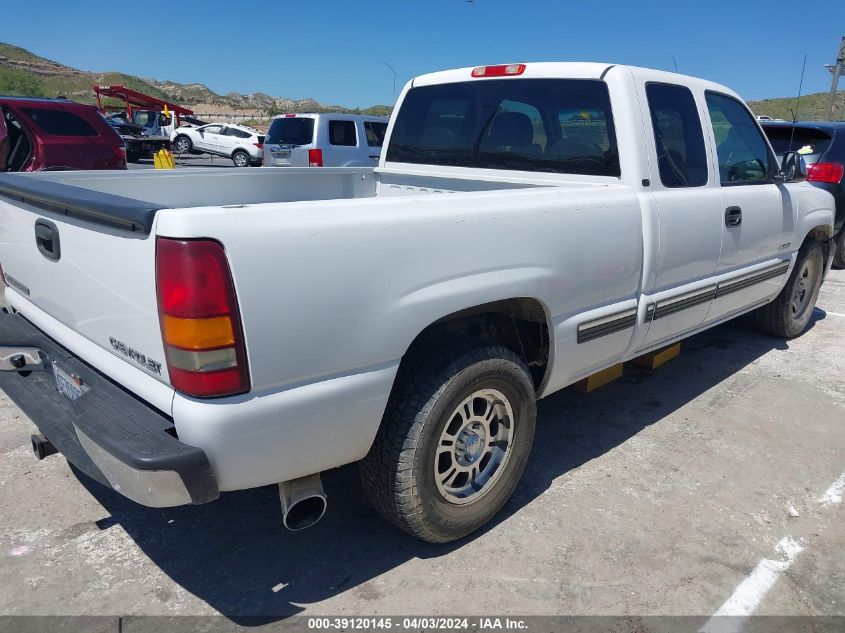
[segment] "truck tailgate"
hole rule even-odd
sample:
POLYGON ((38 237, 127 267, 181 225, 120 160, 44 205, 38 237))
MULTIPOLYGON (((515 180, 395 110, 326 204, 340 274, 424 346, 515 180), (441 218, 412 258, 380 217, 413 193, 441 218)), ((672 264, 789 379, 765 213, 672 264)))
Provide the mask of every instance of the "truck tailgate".
MULTIPOLYGON (((0 260, 6 283, 15 292, 7 292, 7 301, 25 316, 36 307, 60 323, 121 359, 134 368, 166 383, 168 378, 158 319, 155 279, 155 239, 151 230, 156 208, 149 203, 89 191, 35 176, 6 174, 0 177, 0 260)), ((58 341, 70 347, 72 341, 58 341)))

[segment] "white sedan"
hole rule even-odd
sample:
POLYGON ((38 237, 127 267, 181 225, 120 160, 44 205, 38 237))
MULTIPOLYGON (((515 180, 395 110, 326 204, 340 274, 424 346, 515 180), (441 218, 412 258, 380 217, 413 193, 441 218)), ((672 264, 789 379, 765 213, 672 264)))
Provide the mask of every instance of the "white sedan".
POLYGON ((251 165, 258 165, 262 164, 264 136, 259 130, 240 125, 220 123, 213 123, 197 127, 179 127, 171 133, 171 139, 174 152, 178 154, 199 153, 205 153, 230 158, 236 167, 247 167, 251 165))

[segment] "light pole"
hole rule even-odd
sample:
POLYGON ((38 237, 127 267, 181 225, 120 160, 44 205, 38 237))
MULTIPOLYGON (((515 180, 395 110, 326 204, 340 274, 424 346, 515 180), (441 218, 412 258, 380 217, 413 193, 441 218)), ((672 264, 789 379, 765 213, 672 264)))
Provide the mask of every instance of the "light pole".
POLYGON ((386 66, 393 74, 393 95, 392 95, 395 101, 396 95, 396 80, 397 76, 396 72, 391 65, 386 62, 382 62, 382 64, 386 66))

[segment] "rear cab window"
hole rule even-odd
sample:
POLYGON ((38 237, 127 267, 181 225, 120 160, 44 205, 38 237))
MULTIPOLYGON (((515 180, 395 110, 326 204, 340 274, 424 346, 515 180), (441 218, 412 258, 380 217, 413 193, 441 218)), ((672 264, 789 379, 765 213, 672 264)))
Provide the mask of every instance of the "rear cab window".
POLYGON ((350 120, 329 120, 328 124, 329 134, 329 141, 331 145, 338 146, 357 146, 357 138, 355 122, 350 120))
POLYGON ((42 131, 48 134, 59 136, 82 137, 99 136, 99 132, 80 116, 74 113, 61 110, 27 107, 20 110, 42 131))
POLYGON ((497 79, 416 87, 409 91, 397 115, 387 157, 390 162, 620 177, 618 150, 607 84, 600 80, 564 79, 497 79))
POLYGON ((309 145, 313 143, 314 129, 314 119, 309 117, 283 117, 274 119, 265 137, 265 143, 276 145, 287 145, 294 146, 309 145))

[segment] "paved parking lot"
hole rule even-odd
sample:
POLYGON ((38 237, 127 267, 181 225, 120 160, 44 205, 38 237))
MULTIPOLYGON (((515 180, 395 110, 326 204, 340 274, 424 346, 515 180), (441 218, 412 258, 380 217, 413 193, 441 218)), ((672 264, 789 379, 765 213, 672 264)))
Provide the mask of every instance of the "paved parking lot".
POLYGON ((758 334, 742 322, 732 322, 685 342, 681 356, 653 373, 627 365, 624 378, 588 396, 567 389, 540 403, 535 447, 524 480, 498 520, 478 534, 448 546, 421 544, 385 525, 362 500, 354 466, 326 473, 329 512, 322 523, 302 533, 284 532, 274 487, 229 494, 207 506, 156 510, 139 507, 75 473, 59 455, 37 463, 28 446, 33 424, 3 395, 0 402, 0 614, 224 614, 236 622, 252 614, 276 621, 292 614, 529 614, 708 615, 740 608, 760 614, 845 615, 845 295, 845 271, 835 271, 822 289, 810 331, 788 343, 758 334))

